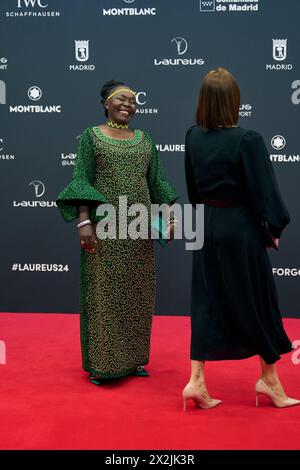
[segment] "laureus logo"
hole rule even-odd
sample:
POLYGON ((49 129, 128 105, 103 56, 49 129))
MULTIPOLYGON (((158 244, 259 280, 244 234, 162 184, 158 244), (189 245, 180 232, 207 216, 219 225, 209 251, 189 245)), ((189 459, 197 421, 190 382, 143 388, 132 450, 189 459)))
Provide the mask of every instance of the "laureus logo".
POLYGON ((45 186, 43 182, 39 180, 34 180, 29 183, 29 184, 33 189, 34 190, 35 200, 31 200, 13 201, 13 206, 16 207, 30 208, 43 207, 41 208, 48 207, 46 208, 53 207, 57 207, 56 202, 54 201, 42 200, 38 199, 41 198, 45 193, 45 186))
POLYGON ((34 188, 35 195, 37 198, 43 196, 45 192, 45 186, 42 182, 38 180, 34 180, 29 183, 30 187, 32 185, 34 188))
MULTIPOLYGON (((200 58, 191 58, 181 57, 179 58, 172 58, 154 59, 154 66, 185 66, 204 65, 204 59, 200 58)), ((183 56, 187 52, 188 48, 188 44, 185 38, 177 36, 172 39, 170 43, 175 44, 178 56, 183 56)))
POLYGON ((187 51, 188 47, 187 41, 183 38, 181 37, 176 37, 171 40, 172 44, 173 42, 176 44, 177 50, 178 55, 182 55, 187 51))

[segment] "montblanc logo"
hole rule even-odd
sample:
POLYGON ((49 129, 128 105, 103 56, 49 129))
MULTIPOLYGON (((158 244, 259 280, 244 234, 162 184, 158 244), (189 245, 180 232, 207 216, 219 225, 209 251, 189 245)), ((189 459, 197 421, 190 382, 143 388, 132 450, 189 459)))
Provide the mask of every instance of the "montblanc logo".
POLYGON ((294 69, 292 64, 281 63, 286 60, 287 56, 287 39, 273 39, 272 55, 274 60, 276 63, 266 65, 266 70, 274 70, 278 71, 285 70, 290 70, 294 69))
POLYGON ((7 58, 5 57, 0 57, 0 70, 7 70, 8 66, 7 62, 8 62, 7 58))
MULTIPOLYGON (((271 161, 275 162, 286 163, 293 163, 300 162, 300 154, 295 154, 278 153, 274 154, 271 154, 270 157, 271 161)), ((283 150, 286 146, 287 142, 285 137, 280 134, 277 134, 272 137, 271 141, 271 145, 273 149, 279 151, 283 150)))
POLYGON ((16 207, 33 208, 42 207, 40 208, 48 207, 46 208, 53 207, 57 207, 56 202, 54 201, 42 200, 38 199, 41 198, 45 193, 45 186, 43 182, 39 180, 34 180, 29 183, 29 187, 33 188, 35 198, 37 198, 35 200, 31 200, 13 201, 13 206, 16 207))
POLYGON ((259 9, 259 0, 200 0, 200 12, 257 12, 259 9))
POLYGON ((10 0, 16 2, 16 10, 12 11, 6 11, 5 16, 10 18, 15 17, 56 17, 60 16, 60 11, 52 11, 48 9, 49 5, 43 0, 10 0))
POLYGON ((291 100, 294 105, 299 105, 300 103, 300 80, 294 80, 291 85, 291 88, 294 90, 291 96, 291 100))
POLYGON ((280 135, 275 135, 271 140, 271 146, 276 150, 281 150, 285 147, 286 143, 286 141, 284 137, 280 135))
POLYGON ((29 88, 27 94, 30 99, 34 101, 38 101, 42 96, 42 92, 41 88, 40 88, 36 86, 33 86, 29 88))
POLYGON ((138 91, 135 96, 137 105, 136 114, 149 114, 153 115, 154 114, 158 114, 158 108, 151 108, 146 106, 147 104, 147 92, 145 91, 138 91))
MULTIPOLYGON (((61 113, 62 111, 61 105, 45 105, 47 106, 41 105, 17 105, 13 106, 10 106, 10 112, 19 113, 61 113)), ((33 85, 28 89, 27 93, 27 97, 32 101, 37 102, 42 98, 43 94, 42 90, 38 85, 33 85)))
POLYGON ((5 146, 4 139, 2 138, 0 138, 0 160, 13 160, 15 159, 15 155, 4 153, 2 152, 5 151, 5 146))
POLYGON ((4 81, 0 80, 0 105, 2 104, 6 104, 6 85, 4 81))
POLYGON ((176 51, 179 58, 166 58, 158 60, 155 57, 154 62, 154 66, 186 66, 203 65, 205 61, 201 58, 187 58, 181 57, 186 53, 188 49, 188 44, 185 38, 177 36, 172 39, 171 43, 175 45, 176 51))
MULTIPOLYGON (((157 10, 155 7, 141 8, 137 6, 133 7, 135 0, 123 0, 123 5, 126 4, 128 5, 126 7, 112 8, 107 9, 103 8, 102 11, 103 16, 147 16, 152 15, 152 16, 157 14, 157 10)), ((118 2, 121 6, 121 0, 118 2)), ((138 6, 138 4, 140 0, 137 0, 137 4, 138 6)))
POLYGON ((75 64, 69 65, 69 70, 74 71, 91 71, 95 70, 96 66, 93 64, 83 64, 83 62, 87 62, 89 59, 89 40, 76 40, 74 41, 75 45, 75 59, 81 64, 75 64))

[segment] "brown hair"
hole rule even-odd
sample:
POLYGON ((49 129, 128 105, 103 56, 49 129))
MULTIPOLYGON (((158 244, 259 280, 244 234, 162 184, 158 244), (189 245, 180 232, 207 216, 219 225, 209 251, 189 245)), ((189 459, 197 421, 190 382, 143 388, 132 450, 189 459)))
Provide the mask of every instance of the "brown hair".
POLYGON ((239 114, 240 98, 240 91, 238 83, 232 75, 224 68, 218 68, 207 73, 202 82, 196 116, 196 121, 205 129, 216 129, 220 126, 228 126, 237 124, 239 114))

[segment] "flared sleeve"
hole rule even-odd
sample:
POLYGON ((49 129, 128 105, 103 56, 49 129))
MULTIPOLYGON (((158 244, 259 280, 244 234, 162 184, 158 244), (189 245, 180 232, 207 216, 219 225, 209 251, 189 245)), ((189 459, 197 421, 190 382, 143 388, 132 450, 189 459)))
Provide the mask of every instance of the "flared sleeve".
POLYGON ((242 138, 240 145, 240 150, 242 165, 242 170, 244 178, 246 202, 258 219, 268 223, 268 227, 271 234, 274 238, 279 238, 284 228, 290 221, 290 216, 281 196, 272 164, 269 157, 269 154, 262 137, 259 133, 252 131, 248 131, 242 138))
POLYGON ((64 220, 70 222, 79 216, 79 206, 88 206, 90 210, 90 218, 92 222, 97 221, 96 210, 99 204, 108 202, 102 193, 93 187, 93 183, 95 175, 95 163, 92 137, 88 128, 83 131, 77 150, 75 165, 72 179, 68 185, 59 193, 56 202, 64 220))
POLYGON ((193 126, 187 131, 185 139, 185 173, 186 181, 188 196, 189 200, 193 207, 195 207, 198 202, 199 205, 200 201, 199 197, 197 194, 197 188, 194 173, 192 166, 190 155, 190 147, 189 140, 191 132, 194 126, 193 126))
POLYGON ((148 168, 147 175, 147 181, 151 199, 151 203, 160 205, 165 203, 166 204, 171 205, 178 199, 179 195, 175 189, 165 178, 164 173, 158 153, 155 145, 149 135, 145 134, 151 146, 151 157, 148 168))

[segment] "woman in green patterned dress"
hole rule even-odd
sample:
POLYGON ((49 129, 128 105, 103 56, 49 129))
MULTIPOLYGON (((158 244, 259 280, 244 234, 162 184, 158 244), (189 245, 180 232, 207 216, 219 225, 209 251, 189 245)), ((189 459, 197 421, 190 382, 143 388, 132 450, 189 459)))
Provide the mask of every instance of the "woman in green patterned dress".
POLYGON ((143 366, 147 364, 149 359, 151 329, 155 298, 155 268, 153 242, 151 238, 143 239, 122 238, 117 235, 115 239, 97 239, 96 224, 102 219, 96 212, 98 206, 103 203, 110 203, 115 209, 118 221, 119 196, 127 196, 128 206, 138 203, 143 204, 151 213, 151 203, 172 205, 178 197, 176 190, 165 180, 156 148, 148 133, 138 130, 133 130, 127 126, 136 111, 135 93, 123 83, 111 81, 104 85, 101 92, 104 109, 108 120, 106 124, 86 128, 82 133, 77 153, 76 162, 72 180, 57 197, 57 204, 66 223, 79 218, 79 236, 81 248, 80 267, 81 276, 80 295, 80 325, 82 360, 82 368, 88 372, 93 383, 100 384, 102 379, 122 377, 129 374, 148 375, 143 366))

